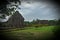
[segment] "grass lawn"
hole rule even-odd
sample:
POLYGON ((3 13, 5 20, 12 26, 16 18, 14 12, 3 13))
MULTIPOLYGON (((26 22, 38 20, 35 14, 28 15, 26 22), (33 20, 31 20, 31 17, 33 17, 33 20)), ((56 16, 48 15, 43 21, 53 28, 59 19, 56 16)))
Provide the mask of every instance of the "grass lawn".
POLYGON ((5 37, 6 40, 52 40, 52 39, 54 35, 53 36, 53 31, 52 31, 54 28, 54 26, 49 26, 47 27, 36 27, 38 28, 32 27, 27 27, 21 30, 21 29, 8 30, 3 30, 5 31, 1 34, 5 37))

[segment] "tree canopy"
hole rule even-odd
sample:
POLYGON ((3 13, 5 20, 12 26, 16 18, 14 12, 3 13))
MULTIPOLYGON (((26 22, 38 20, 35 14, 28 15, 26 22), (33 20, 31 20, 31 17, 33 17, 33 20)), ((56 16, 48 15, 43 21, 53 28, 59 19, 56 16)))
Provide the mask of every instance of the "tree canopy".
POLYGON ((0 3, 0 15, 2 14, 5 15, 1 17, 1 16, 0 17, 1 18, 6 17, 4 16, 9 15, 15 12, 16 9, 20 7, 17 6, 21 5, 21 1, 19 0, 1 0, 0 3))

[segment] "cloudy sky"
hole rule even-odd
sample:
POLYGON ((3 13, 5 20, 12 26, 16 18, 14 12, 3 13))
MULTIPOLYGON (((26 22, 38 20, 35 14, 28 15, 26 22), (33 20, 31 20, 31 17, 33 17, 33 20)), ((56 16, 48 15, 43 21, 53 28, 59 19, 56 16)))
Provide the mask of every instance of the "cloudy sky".
POLYGON ((21 0, 21 5, 18 7, 21 7, 21 11, 20 9, 19 11, 23 16, 25 19, 25 21, 32 21, 34 19, 47 20, 49 20, 58 19, 57 12, 57 7, 54 5, 55 4, 49 1, 45 1, 37 0, 21 0))
MULTIPOLYGON (((59 16, 57 10, 59 9, 55 4, 55 3, 49 0, 21 0, 21 5, 18 7, 22 8, 19 10, 18 8, 18 10, 22 15, 24 17, 25 21, 32 21, 34 19, 47 20, 51 20, 60 18, 57 16, 59 16)), ((0 21, 5 22, 3 21, 7 21, 9 17, 6 17, 6 19, 0 19, 0 21)))

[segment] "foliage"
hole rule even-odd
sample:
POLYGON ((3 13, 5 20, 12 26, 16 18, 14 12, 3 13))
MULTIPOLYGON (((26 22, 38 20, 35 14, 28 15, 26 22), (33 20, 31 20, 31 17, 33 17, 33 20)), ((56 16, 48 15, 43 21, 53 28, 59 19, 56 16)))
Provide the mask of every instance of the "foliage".
POLYGON ((55 27, 53 31, 55 36, 55 40, 60 40, 59 36, 60 38, 60 19, 59 19, 56 26, 55 27))
POLYGON ((30 22, 28 21, 24 24, 26 24, 26 26, 34 27, 38 27, 47 26, 56 26, 58 21, 56 20, 41 20, 37 19, 30 22))
POLYGON ((49 25, 56 25, 57 24, 57 20, 49 20, 49 25))
MULTIPOLYGON (((0 3, 0 14, 9 15, 7 16, 12 15, 12 11, 15 12, 15 9, 19 8, 18 9, 20 8, 18 7, 21 3, 21 1, 19 0, 1 0, 0 3), (17 4, 18 1, 19 5, 15 5, 10 6, 10 7, 15 6, 17 8, 7 8, 7 5, 9 5, 11 1, 11 3, 14 2, 16 4, 17 4)), ((6 16, 4 16, 0 17, 0 18, 4 18, 6 16)))

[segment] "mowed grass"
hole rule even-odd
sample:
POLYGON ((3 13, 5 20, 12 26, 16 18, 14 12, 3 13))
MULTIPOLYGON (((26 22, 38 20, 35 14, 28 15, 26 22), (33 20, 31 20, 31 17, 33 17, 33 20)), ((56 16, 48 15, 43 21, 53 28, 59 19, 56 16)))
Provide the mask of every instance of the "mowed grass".
POLYGON ((52 40, 53 36, 54 36, 53 32, 54 26, 45 26, 47 27, 44 26, 42 27, 36 27, 38 28, 34 27, 28 27, 21 29, 17 29, 9 30, 5 30, 3 34, 1 35, 4 35, 6 38, 6 40, 52 40))

